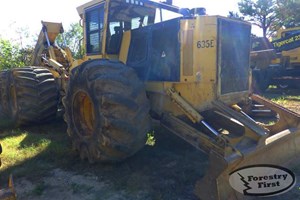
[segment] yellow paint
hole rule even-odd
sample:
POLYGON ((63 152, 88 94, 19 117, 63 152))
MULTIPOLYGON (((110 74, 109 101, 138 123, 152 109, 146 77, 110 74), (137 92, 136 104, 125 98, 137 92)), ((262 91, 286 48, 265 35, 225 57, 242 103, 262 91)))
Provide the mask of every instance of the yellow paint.
POLYGON ((127 61, 127 58, 130 45, 131 37, 131 31, 127 31, 123 33, 123 35, 120 51, 119 60, 124 63, 128 62, 127 61))
MULTIPOLYGON (((193 72, 191 76, 184 76, 183 74, 184 68, 189 67, 184 65, 184 64, 189 62, 182 62, 181 71, 181 83, 174 83, 174 87, 181 95, 184 99, 192 105, 198 110, 202 110, 206 109, 210 107, 210 102, 216 98, 217 86, 217 81, 216 77, 217 71, 217 18, 210 16, 199 16, 194 20, 186 20, 182 22, 181 26, 183 30, 193 31, 193 41, 191 46, 192 50, 187 49, 188 53, 193 53, 191 57, 193 60, 189 63, 194 65, 192 67, 192 72, 193 72)), ((184 55, 184 52, 180 53, 184 55)))
POLYGON ((53 46, 49 46, 51 47, 48 47, 48 51, 50 56, 50 59, 57 60, 56 57, 53 46))
POLYGON ((66 54, 66 56, 68 60, 68 62, 69 60, 71 67, 74 61, 73 56, 72 58, 72 53, 69 47, 66 47, 63 49, 66 54))
POLYGON ((91 1, 86 3, 78 7, 77 6, 77 11, 80 16, 83 16, 84 15, 84 11, 89 8, 99 4, 105 2, 105 0, 93 0, 91 1))
POLYGON ((73 112, 74 112, 76 116, 74 116, 78 122, 76 126, 83 130, 82 134, 85 136, 92 136, 95 127, 95 112, 93 103, 91 99, 87 93, 83 91, 79 91, 74 95, 73 108, 73 112))
MULTIPOLYGON (((300 47, 287 51, 282 51, 282 56, 287 57, 289 58, 290 64, 291 65, 296 64, 294 65, 299 65, 300 63, 300 47)), ((285 37, 287 33, 291 31, 295 31, 300 30, 300 27, 292 27, 294 28, 280 29, 277 32, 277 36, 273 39, 277 40, 285 37)), ((273 59, 272 62, 272 64, 280 64, 281 62, 281 60, 279 59, 273 59)), ((300 36, 299 38, 298 35, 296 39, 299 39, 300 41, 300 36)))
POLYGON ((174 88, 170 88, 166 91, 174 103, 176 103, 176 104, 185 114, 186 115, 190 118, 190 120, 194 123, 200 122, 203 118, 186 100, 180 95, 179 94, 174 88))
POLYGON ((182 20, 181 23, 180 39, 181 45, 181 71, 180 69, 181 77, 182 81, 186 82, 191 81, 195 81, 193 65, 193 61, 194 55, 193 53, 194 37, 195 21, 190 19, 191 20, 182 20))
POLYGON ((60 76, 60 74, 54 70, 53 69, 49 69, 50 73, 51 72, 54 77, 55 78, 59 78, 60 76))

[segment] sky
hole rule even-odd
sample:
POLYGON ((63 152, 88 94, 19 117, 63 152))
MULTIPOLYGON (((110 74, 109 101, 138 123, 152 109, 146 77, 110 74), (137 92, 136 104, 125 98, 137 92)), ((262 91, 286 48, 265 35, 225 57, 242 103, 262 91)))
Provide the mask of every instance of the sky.
MULTIPOLYGON (((42 0, 36 1, 38 0, 11 0, 9 1, 2 1, 0 4, 1 11, 0 12, 0 37, 7 39, 11 39, 17 42, 21 39, 19 38, 25 36, 19 33, 25 30, 31 35, 37 36, 41 29, 41 21, 62 22, 66 30, 70 23, 74 23, 79 21, 79 17, 76 8, 81 5, 89 1, 90 0, 47 0, 49 1, 42 0)), ((190 8, 199 7, 205 7, 208 15, 218 15, 227 16, 229 11, 233 11, 237 12, 238 8, 237 4, 240 0, 173 0, 173 4, 180 7, 190 8)))

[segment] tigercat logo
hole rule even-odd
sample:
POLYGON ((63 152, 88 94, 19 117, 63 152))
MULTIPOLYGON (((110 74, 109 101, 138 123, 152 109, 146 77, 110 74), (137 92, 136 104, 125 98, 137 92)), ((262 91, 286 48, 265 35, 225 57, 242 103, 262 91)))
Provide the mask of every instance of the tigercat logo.
POLYGON ((248 196, 269 196, 281 194, 286 192, 294 186, 296 182, 296 178, 293 172, 288 169, 284 168, 280 166, 270 165, 251 165, 253 166, 248 166, 238 169, 234 171, 229 174, 229 182, 232 188, 241 193, 248 196))

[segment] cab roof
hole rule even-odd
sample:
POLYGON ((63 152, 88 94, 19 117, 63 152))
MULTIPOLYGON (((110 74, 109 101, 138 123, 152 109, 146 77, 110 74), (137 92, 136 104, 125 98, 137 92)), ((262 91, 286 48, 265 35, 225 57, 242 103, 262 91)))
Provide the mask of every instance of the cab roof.
MULTIPOLYGON (((147 5, 151 6, 151 5, 156 7, 166 9, 175 12, 179 13, 180 9, 180 8, 175 6, 166 4, 167 3, 162 3, 146 0, 133 0, 135 1, 141 2, 147 5)), ((101 3, 107 1, 105 0, 93 0, 91 1, 86 3, 78 7, 77 6, 77 11, 80 16, 84 14, 84 11, 85 9, 101 3)), ((127 0, 122 0, 125 1, 127 0)))
POLYGON ((80 16, 83 14, 85 9, 101 3, 101 2, 105 2, 107 0, 93 0, 91 1, 86 3, 82 5, 77 7, 77 11, 80 16))

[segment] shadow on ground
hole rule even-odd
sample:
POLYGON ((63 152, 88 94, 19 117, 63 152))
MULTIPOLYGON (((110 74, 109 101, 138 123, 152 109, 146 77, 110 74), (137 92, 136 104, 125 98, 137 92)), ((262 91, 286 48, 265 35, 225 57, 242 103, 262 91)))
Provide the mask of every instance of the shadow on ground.
MULTIPOLYGON (((60 120, 49 124, 32 127, 25 127, 16 131, 5 130, 4 134, 0 135, 0 139, 10 136, 15 136, 24 132, 28 132, 27 137, 21 142, 20 147, 34 145, 46 138, 51 140, 50 146, 34 158, 27 160, 1 172, 1 185, 5 185, 9 174, 13 174, 17 190, 22 191, 22 194, 18 193, 19 199, 47 199, 51 191, 55 189, 53 185, 47 183, 47 179, 55 177, 58 184, 62 179, 71 179, 77 176, 89 178, 93 177, 92 184, 82 184, 75 181, 62 181, 63 186, 59 186, 61 194, 68 192, 80 199, 170 199, 179 199, 192 200, 197 199, 193 192, 196 181, 202 177, 207 166, 207 156, 167 131, 158 127, 155 130, 155 136, 156 142, 154 146, 146 146, 134 156, 121 163, 109 164, 97 164, 91 165, 86 162, 79 160, 78 156, 71 150, 71 145, 66 132, 66 125, 60 120), (97 187, 97 183, 106 185, 101 189, 97 187), (23 188, 26 188, 31 191, 24 191, 23 188)), ((61 195, 58 199, 74 198, 73 197, 61 195)), ((50 199, 54 199, 52 195, 50 199)))

